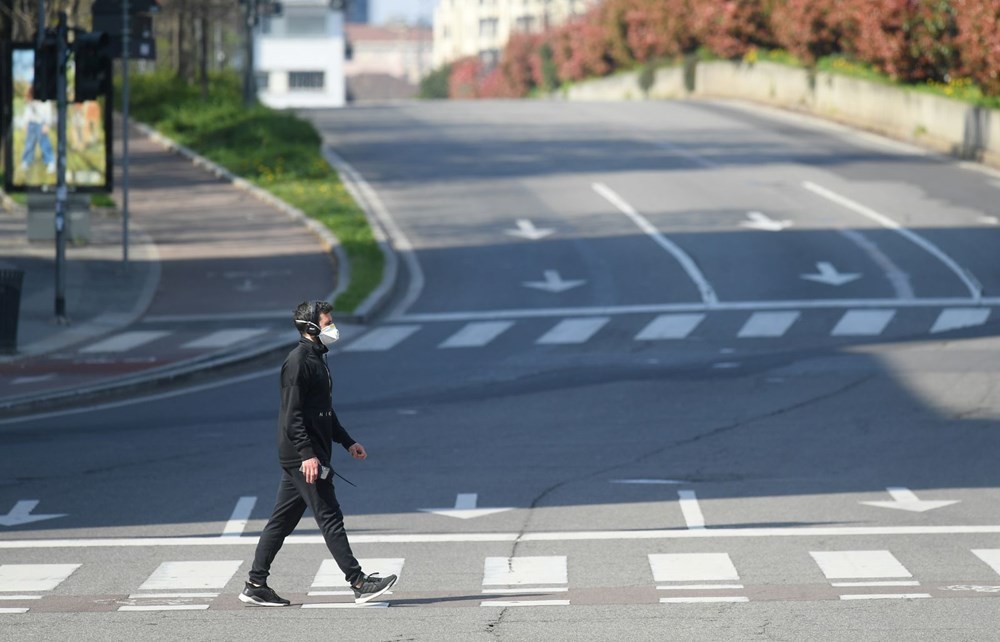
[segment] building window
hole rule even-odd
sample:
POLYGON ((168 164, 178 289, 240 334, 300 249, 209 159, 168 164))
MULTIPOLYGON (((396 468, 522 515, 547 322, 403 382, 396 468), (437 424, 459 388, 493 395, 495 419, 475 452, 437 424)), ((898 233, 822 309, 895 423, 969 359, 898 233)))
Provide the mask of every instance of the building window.
POLYGON ((312 14, 289 14, 286 18, 285 33, 286 37, 321 37, 327 35, 326 22, 326 17, 322 14, 310 15, 312 14))
POLYGON ((481 64, 487 69, 491 69, 499 63, 499 49, 488 49, 479 51, 479 56, 481 64))
POLYGON ((530 32, 534 29, 535 17, 530 15, 524 15, 516 18, 516 29, 523 32, 530 32))
POLYGON ((258 91, 265 91, 269 89, 269 76, 270 76, 268 72, 255 72, 255 79, 256 87, 258 91))
POLYGON ((494 18, 480 19, 480 37, 494 37, 497 35, 498 19, 494 18))
POLYGON ((325 76, 324 72, 293 72, 288 73, 289 90, 294 91, 323 91, 325 84, 325 76))

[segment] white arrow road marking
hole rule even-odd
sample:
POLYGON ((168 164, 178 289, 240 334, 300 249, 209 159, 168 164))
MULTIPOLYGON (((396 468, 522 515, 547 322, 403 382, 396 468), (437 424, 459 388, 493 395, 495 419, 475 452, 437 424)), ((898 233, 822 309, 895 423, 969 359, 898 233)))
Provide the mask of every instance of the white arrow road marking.
POLYGON ((862 276, 856 273, 840 273, 830 262, 818 262, 816 266, 818 270, 818 274, 803 274, 799 276, 803 279, 835 286, 840 286, 858 279, 862 276))
POLYGON ((545 281, 537 281, 523 282, 524 286, 554 293, 560 293, 582 285, 587 282, 584 280, 564 280, 557 270, 545 270, 544 275, 545 281))
POLYGON ((510 230, 505 230, 506 234, 517 237, 524 238, 530 240, 539 240, 554 233, 554 229, 544 228, 538 228, 529 220, 520 218, 517 222, 518 229, 510 230))
POLYGON ((30 515, 31 511, 39 504, 39 500, 22 500, 17 502, 8 514, 4 515, 0 515, 0 525, 7 526, 14 526, 66 516, 66 514, 42 514, 30 515))
POLYGON ((237 291, 247 293, 255 291, 258 289, 253 283, 251 279, 245 279, 243 283, 235 288, 237 291))
POLYGON ((748 220, 741 223, 743 227, 765 231, 770 231, 774 232, 781 231, 793 225, 792 221, 784 220, 779 221, 770 218, 766 215, 760 212, 754 211, 747 214, 748 220))
POLYGON ((457 495, 455 505, 453 509, 417 509, 422 512, 426 512, 451 517, 462 519, 469 519, 506 511, 513 509, 511 508, 476 508, 478 495, 475 493, 461 493, 457 495))
POLYGON ((679 500, 682 513, 689 529, 705 529, 705 521, 699 505, 694 491, 683 490, 678 492, 679 500))
POLYGON ((915 494, 907 488, 899 487, 890 487, 886 489, 892 498, 892 501, 864 501, 859 503, 872 506, 897 509, 915 512, 923 512, 958 503, 962 500, 919 500, 915 494))

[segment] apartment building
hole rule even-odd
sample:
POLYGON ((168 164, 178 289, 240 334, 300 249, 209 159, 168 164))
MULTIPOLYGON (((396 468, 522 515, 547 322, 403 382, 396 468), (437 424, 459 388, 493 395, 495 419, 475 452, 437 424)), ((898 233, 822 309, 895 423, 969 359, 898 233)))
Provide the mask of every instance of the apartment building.
POLYGON ((337 10, 329 0, 284 0, 281 15, 262 18, 255 32, 255 68, 258 96, 263 103, 276 108, 303 107, 339 107, 345 105, 345 23, 343 11, 337 10))
POLYGON ((486 65, 498 63, 500 53, 512 33, 520 31, 535 33, 561 24, 575 15, 582 14, 600 0, 439 0, 434 16, 434 67, 439 66, 465 56, 478 55, 486 65))

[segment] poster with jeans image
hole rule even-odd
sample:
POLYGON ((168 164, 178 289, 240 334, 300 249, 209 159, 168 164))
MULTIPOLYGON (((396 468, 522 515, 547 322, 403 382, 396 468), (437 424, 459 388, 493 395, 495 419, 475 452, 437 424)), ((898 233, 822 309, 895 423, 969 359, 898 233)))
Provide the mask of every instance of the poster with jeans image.
MULTIPOLYGON (((57 181, 57 136, 58 114, 56 101, 36 101, 32 88, 34 73, 35 51, 30 45, 16 45, 12 48, 9 82, 12 120, 5 152, 6 188, 10 191, 33 191, 54 189, 57 181)), ((74 191, 110 191, 111 145, 109 115, 105 109, 108 99, 77 103, 69 102, 67 106, 67 149, 66 184, 74 191)), ((70 101, 73 97, 73 66, 71 61, 67 69, 67 96, 70 101)))

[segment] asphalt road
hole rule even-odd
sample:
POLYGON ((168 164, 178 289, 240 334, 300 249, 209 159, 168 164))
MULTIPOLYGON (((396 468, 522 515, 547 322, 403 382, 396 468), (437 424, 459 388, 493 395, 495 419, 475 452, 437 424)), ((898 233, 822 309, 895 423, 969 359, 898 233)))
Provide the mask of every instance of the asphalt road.
POLYGON ((236 599, 277 485, 274 445, 276 365, 189 389, 1 424, 0 510, 14 523, 36 514, 58 517, 0 527, 0 639, 263 639, 331 635, 360 640, 995 639, 1000 588, 1000 474, 995 464, 1000 396, 996 384, 1000 177, 847 129, 726 103, 487 103, 392 104, 311 114, 329 143, 370 183, 399 229, 407 272, 388 316, 332 356, 337 412, 372 456, 361 464, 341 455, 334 464, 358 488, 337 484, 356 552, 367 570, 400 573, 387 607, 341 608, 335 578, 315 526, 305 521, 277 558, 270 584, 295 602, 289 609, 246 609, 236 599))

